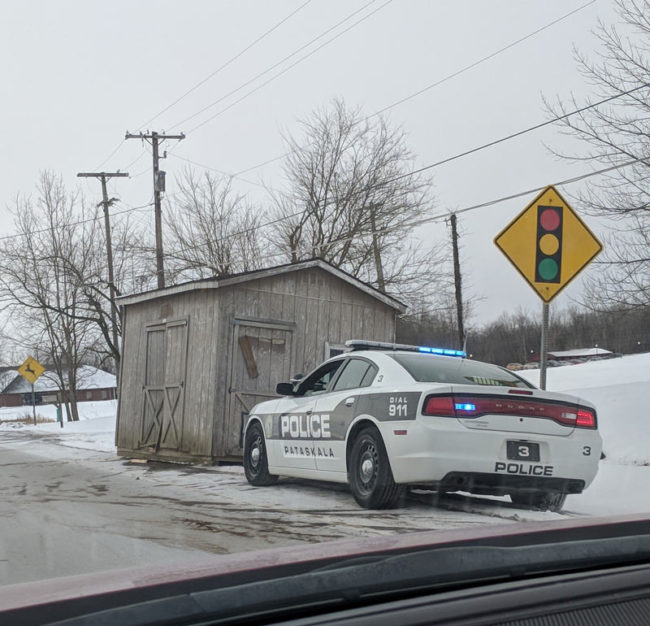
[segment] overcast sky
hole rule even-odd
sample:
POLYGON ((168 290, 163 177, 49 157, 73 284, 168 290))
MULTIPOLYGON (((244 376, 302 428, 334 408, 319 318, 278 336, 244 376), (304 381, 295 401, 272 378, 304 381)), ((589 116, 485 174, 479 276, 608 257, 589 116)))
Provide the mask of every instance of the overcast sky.
MULTIPOLYGON (((610 22, 614 16, 611 0, 482 1, 386 0, 306 0, 66 1, 3 1, 0 5, 0 53, 2 57, 0 152, 0 200, 3 236, 13 232, 8 210, 18 193, 30 194, 42 169, 60 173, 71 188, 78 184, 77 171, 128 170, 133 178, 113 180, 110 193, 122 199, 122 209, 151 201, 151 157, 139 140, 122 141, 126 130, 186 131, 186 140, 164 144, 172 153, 160 166, 168 172, 168 193, 174 190, 173 178, 187 165, 181 157, 232 174, 283 154, 282 134, 297 132, 297 120, 338 97, 370 114, 457 72, 583 6, 581 10, 480 64, 387 111, 391 123, 404 129, 420 167, 545 120, 541 96, 566 98, 572 93, 582 102, 592 94, 573 62, 573 46, 592 56, 598 44, 591 32, 600 18, 610 22), (357 11, 355 15, 284 63, 197 116, 187 119, 258 75, 357 11), (160 116, 152 118, 298 8, 282 25, 160 116), (319 50, 238 103, 232 103, 324 43, 319 50)), ((431 214, 458 209, 558 181, 588 171, 588 164, 577 165, 555 158, 543 144, 574 149, 555 127, 547 128, 432 170, 436 200, 431 214)), ((520 307, 541 313, 541 302, 493 245, 493 238, 536 194, 461 215, 462 265, 472 295, 479 299, 472 322, 481 324, 520 307)), ((236 189, 263 200, 262 183, 277 189, 284 185, 278 162, 243 173, 236 189)), ((438 242, 447 234, 444 222, 424 227, 418 236, 425 242, 438 242)), ((580 280, 570 285, 552 306, 562 307, 580 295, 580 280)), ((87 197, 99 201, 99 182, 91 179, 81 183, 87 197)), ((152 220, 152 210, 134 212, 139 221, 152 220)), ((587 219, 598 235, 605 226, 587 219)), ((567 196, 576 188, 560 188, 567 196)))

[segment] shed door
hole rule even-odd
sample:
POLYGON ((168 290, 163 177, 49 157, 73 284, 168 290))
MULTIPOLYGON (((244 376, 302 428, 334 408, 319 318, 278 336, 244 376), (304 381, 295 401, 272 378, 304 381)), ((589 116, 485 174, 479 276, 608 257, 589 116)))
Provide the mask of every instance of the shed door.
POLYGON ((163 449, 182 450, 182 442, 184 393, 187 346, 187 320, 179 320, 147 327, 145 384, 143 390, 143 405, 141 437, 139 447, 152 447, 156 450, 163 449))
POLYGON ((275 391, 276 383, 288 381, 291 376, 293 327, 286 325, 236 321, 234 329, 231 371, 229 385, 229 415, 226 436, 227 454, 234 456, 241 456, 243 451, 243 428, 251 408, 259 402, 278 397, 275 391))

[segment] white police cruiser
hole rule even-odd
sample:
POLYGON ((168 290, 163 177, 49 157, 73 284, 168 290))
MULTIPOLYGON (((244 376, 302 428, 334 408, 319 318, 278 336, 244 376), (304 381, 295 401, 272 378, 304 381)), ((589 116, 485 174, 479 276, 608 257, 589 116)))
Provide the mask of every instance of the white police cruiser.
POLYGON ((596 476, 602 446, 595 406, 574 396, 539 390, 506 368, 467 359, 460 351, 355 340, 346 342, 350 351, 332 358, 305 377, 291 383, 279 383, 277 390, 283 397, 255 405, 246 424, 244 443, 244 466, 247 479, 253 485, 271 485, 280 475, 348 483, 357 502, 365 508, 387 508, 396 506, 408 485, 433 487, 439 491, 465 491, 480 494, 509 495, 515 504, 559 511, 567 494, 582 492, 596 476))

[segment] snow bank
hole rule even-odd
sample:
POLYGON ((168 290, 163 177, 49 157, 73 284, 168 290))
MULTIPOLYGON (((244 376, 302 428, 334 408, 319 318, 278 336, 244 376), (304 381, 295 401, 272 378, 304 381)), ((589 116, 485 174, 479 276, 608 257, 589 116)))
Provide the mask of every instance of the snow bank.
MULTIPOLYGON (((638 465, 650 465, 650 405, 647 400, 650 396, 650 353, 646 353, 574 365, 547 369, 547 389, 575 395, 592 402, 597 408, 599 429, 604 441, 604 450, 608 460, 619 464, 638 465)), ((539 370, 523 370, 517 373, 535 385, 539 385, 539 370)))
MULTIPOLYGON (((98 418, 109 417, 115 418, 117 411, 117 400, 106 400, 108 401, 78 402, 78 408, 80 420, 90 420, 98 418)), ((32 406, 22 406, 18 407, 10 407, 0 408, 0 422, 21 420, 27 417, 31 419, 33 414, 33 410, 32 406)), ((54 404, 36 405, 36 411, 37 417, 43 418, 47 421, 56 421, 57 417, 56 408, 54 404)), ((64 406, 62 409, 65 420, 67 414, 64 406)))

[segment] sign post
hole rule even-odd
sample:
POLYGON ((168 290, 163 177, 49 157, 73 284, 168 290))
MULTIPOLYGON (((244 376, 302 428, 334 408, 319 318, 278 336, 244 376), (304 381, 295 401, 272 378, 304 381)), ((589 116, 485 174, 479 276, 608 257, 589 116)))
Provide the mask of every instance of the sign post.
POLYGON ((37 421, 36 420, 35 399, 34 385, 32 382, 31 386, 32 394, 31 392, 32 398, 33 418, 34 425, 36 425, 37 421))
POLYGON ((31 385, 31 393, 34 425, 36 425, 35 392, 34 383, 45 371, 45 367, 32 357, 29 355, 22 365, 17 370, 31 385))
POLYGON ((548 186, 496 236, 494 241, 496 245, 543 301, 543 312, 540 354, 540 387, 545 390, 546 384, 547 343, 549 304, 602 250, 602 244, 553 186, 548 186))
POLYGON ((546 389, 547 350, 547 342, 549 318, 549 309, 550 305, 545 302, 542 305, 542 319, 540 349, 540 388, 544 390, 546 389))

